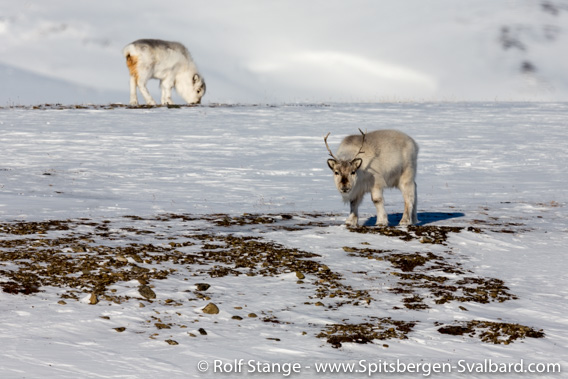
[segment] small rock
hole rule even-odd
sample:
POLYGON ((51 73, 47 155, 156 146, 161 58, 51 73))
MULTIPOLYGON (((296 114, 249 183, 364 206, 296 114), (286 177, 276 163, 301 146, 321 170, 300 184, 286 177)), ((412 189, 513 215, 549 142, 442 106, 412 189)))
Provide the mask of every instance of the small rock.
POLYGON ((248 317, 252 318, 256 318, 257 316, 258 315, 254 313, 250 313, 249 312, 248 317))
POLYGON ((324 304, 323 303, 318 301, 318 302, 315 303, 315 306, 324 306, 324 304))
POLYGON ((139 263, 143 263, 143 261, 138 255, 134 254, 130 254, 129 257, 131 257, 135 262, 139 263))
POLYGON ((166 342, 170 345, 178 345, 178 342, 174 340, 169 339, 164 341, 166 342))
POLYGON ((121 332, 120 333, 125 331, 127 329, 124 327, 117 327, 112 329, 116 330, 117 332, 121 332))
POLYGON ((151 299, 155 299, 156 297, 156 295, 154 291, 149 287, 145 285, 141 285, 139 288, 139 293, 145 298, 149 300, 151 299))
POLYGON ((236 315, 231 317, 233 318, 232 319, 236 320, 240 320, 244 319, 240 316, 236 315))
POLYGON ((134 264, 132 264, 131 269, 132 273, 136 274, 140 274, 141 275, 149 272, 150 270, 146 268, 141 267, 134 264))
POLYGON ((197 283, 196 286, 198 291, 207 291, 210 287, 210 285, 206 283, 197 283))
POLYGON ((219 312, 219 308, 213 303, 209 303, 204 307, 202 311, 207 314, 218 314, 219 312))
POLYGON ((168 325, 163 323, 155 323, 154 325, 159 329, 170 329, 172 328, 168 325))
POLYGON ((201 335, 207 335, 207 333, 205 329, 203 328, 199 328, 198 331, 201 335))
POLYGON ((301 272, 300 271, 296 271, 296 277, 301 280, 304 279, 305 279, 305 275, 301 272))
POLYGON ((60 300, 59 302, 58 300, 58 304, 62 305, 66 305, 67 304, 64 300, 60 300))
POLYGON ((89 304, 94 305, 98 303, 99 301, 98 297, 95 293, 91 293, 91 295, 89 299, 89 304))

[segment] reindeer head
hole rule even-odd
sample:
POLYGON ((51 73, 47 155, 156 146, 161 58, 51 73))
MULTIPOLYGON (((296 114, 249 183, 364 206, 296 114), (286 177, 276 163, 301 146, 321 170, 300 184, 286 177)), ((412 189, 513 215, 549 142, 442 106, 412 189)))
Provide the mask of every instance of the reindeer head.
POLYGON ((334 181, 339 192, 343 195, 348 195, 354 187, 357 181, 357 173, 362 164, 362 159, 356 156, 364 152, 362 150, 365 139, 365 134, 359 129, 363 136, 361 147, 353 160, 341 160, 334 156, 327 142, 327 138, 331 134, 329 133, 324 137, 324 141, 331 157, 333 158, 327 160, 328 165, 334 174, 334 181))
POLYGON ((192 77, 193 88, 195 92, 197 100, 196 103, 201 103, 201 99, 205 94, 206 91, 206 87, 204 79, 198 74, 194 74, 193 79, 192 77))
POLYGON ((202 98, 205 94, 206 90, 206 86, 203 77, 196 73, 192 74, 188 71, 179 74, 175 83, 176 89, 183 99, 189 104, 200 104, 202 98))

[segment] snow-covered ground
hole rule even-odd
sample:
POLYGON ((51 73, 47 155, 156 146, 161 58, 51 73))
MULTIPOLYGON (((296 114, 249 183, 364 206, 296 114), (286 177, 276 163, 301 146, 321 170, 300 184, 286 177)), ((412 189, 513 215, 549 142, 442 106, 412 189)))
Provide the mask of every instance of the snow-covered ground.
MULTIPOLYGON (((564 372, 568 368, 567 269, 567 137, 568 103, 458 103, 315 104, 271 106, 211 106, 139 109, 106 106, 83 109, 0 108, 0 286, 0 346, 0 370, 5 378, 127 378, 248 377, 254 368, 281 372, 258 376, 281 377, 297 362, 295 377, 345 377, 345 373, 318 373, 320 363, 355 363, 358 371, 349 377, 367 377, 370 369, 392 371, 385 363, 423 364, 420 373, 406 373, 407 377, 423 377, 429 367, 450 363, 454 372, 436 375, 447 378, 474 366, 469 369, 502 369, 502 364, 524 364, 523 369, 544 369, 533 364, 559 364, 564 372), (360 129, 397 128, 414 137, 420 146, 418 185, 420 226, 411 229, 365 227, 349 231, 343 224, 348 209, 341 201, 325 162, 327 153, 322 137, 330 130, 330 145, 335 149, 342 137, 360 129), (508 344, 483 343, 482 339, 521 337, 508 344), (209 303, 217 304, 219 314, 205 314, 202 309, 209 303), (482 334, 491 325, 501 337, 482 334), (341 342, 342 336, 368 343, 341 342), (439 330, 459 332, 463 335, 442 334, 439 330)), ((389 191, 385 200, 393 226, 400 217, 402 201, 399 191, 389 191)), ((373 207, 368 197, 362 205, 362 222, 373 222, 373 207)), ((560 377, 565 374, 549 373, 538 377, 560 377)), ((467 377, 496 376, 477 372, 467 377)))

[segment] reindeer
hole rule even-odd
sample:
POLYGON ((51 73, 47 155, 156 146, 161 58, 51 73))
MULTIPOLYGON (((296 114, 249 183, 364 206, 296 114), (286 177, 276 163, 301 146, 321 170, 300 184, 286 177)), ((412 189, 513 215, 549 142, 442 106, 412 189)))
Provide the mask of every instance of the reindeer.
POLYGON ((383 194, 383 189, 396 187, 401 190, 404 200, 404 211, 399 225, 417 224, 417 193, 415 180, 417 165, 418 146, 412 138, 402 132, 394 130, 379 130, 364 134, 359 128, 361 135, 351 135, 344 138, 337 151, 337 157, 333 154, 327 142, 330 132, 323 138, 329 154, 332 158, 327 160, 328 167, 333 171, 335 184, 344 201, 350 203, 350 214, 346 221, 347 225, 355 227, 358 222, 358 208, 365 194, 370 192, 372 200, 375 205, 377 213, 376 225, 388 226, 388 217, 384 207, 383 194))
POLYGON ((156 105, 146 86, 147 81, 152 78, 160 79, 161 95, 161 101, 162 105, 173 104, 171 93, 173 87, 188 104, 199 104, 206 90, 205 82, 198 72, 195 64, 189 52, 181 43, 152 39, 141 39, 128 44, 123 51, 130 74, 130 105, 138 105, 136 89, 138 88, 148 105, 156 105))

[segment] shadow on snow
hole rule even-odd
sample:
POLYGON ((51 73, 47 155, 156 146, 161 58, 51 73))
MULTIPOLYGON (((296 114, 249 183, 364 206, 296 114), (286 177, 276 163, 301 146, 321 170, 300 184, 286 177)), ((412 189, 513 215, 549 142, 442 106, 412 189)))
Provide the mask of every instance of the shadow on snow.
MULTIPOLYGON (((461 212, 423 212, 418 214, 418 219, 419 221, 416 225, 420 226, 429 224, 434 222, 443 221, 455 218, 463 217, 466 215, 461 212)), ((394 214, 389 214, 388 217, 389 222, 389 226, 394 226, 398 225, 402 217, 402 213, 396 213, 394 214)), ((364 226, 375 226, 376 220, 376 216, 373 216, 365 221, 364 226)))

